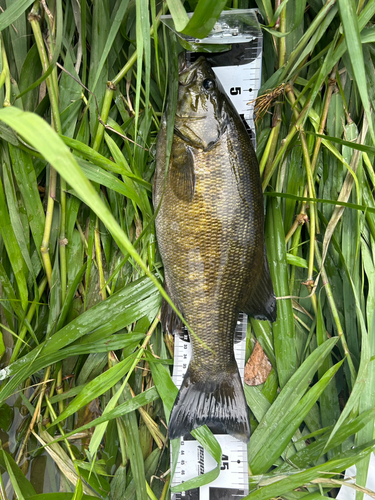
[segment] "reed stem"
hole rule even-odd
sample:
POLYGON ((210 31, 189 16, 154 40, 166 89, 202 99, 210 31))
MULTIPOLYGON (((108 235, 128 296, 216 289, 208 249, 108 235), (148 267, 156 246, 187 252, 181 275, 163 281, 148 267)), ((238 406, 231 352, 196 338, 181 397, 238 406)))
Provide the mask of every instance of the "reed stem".
MULTIPOLYGON (((50 238, 56 194, 57 174, 51 165, 47 205, 45 226, 41 248, 41 253, 50 289, 51 288, 52 266, 49 253, 49 246, 50 238)), ((66 243, 65 231, 66 225, 66 183, 64 179, 61 179, 61 209, 60 232, 60 276, 62 287, 62 298, 64 301, 66 290, 66 253, 65 249, 66 243)), ((44 73, 48 70, 50 61, 45 47, 40 26, 40 17, 38 13, 40 1, 36 1, 28 17, 34 36, 42 66, 44 73)), ((52 116, 52 127, 59 133, 61 133, 61 124, 58 103, 58 90, 56 68, 55 75, 52 74, 47 77, 46 82, 50 100, 52 116)), ((51 38, 51 53, 53 47, 52 38, 53 30, 53 26, 50 26, 51 38)))

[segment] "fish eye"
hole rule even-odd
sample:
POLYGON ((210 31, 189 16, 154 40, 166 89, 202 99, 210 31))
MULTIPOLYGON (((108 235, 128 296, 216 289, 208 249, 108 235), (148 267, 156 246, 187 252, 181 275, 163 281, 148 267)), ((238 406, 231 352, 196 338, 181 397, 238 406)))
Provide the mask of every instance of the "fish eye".
POLYGON ((203 86, 205 90, 212 90, 215 86, 215 82, 213 80, 209 79, 205 79, 203 82, 203 86))

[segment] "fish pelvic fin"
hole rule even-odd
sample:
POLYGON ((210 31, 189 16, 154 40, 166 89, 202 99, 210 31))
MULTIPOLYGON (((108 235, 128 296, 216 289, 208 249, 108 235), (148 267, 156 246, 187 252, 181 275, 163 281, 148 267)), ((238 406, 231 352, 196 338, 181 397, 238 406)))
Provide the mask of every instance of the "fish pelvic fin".
POLYGON ((208 425, 212 431, 218 434, 227 433, 244 442, 249 442, 250 436, 250 427, 249 414, 242 383, 237 367, 230 373, 222 372, 216 376, 206 379, 202 379, 202 369, 197 367, 192 361, 187 371, 173 407, 169 423, 169 433, 170 439, 176 439, 203 425, 208 425))
POLYGON ((268 320, 273 323, 277 318, 277 303, 273 288, 266 252, 264 248, 264 256, 263 271, 255 290, 251 289, 252 291, 250 298, 241 309, 241 311, 258 320, 268 320))

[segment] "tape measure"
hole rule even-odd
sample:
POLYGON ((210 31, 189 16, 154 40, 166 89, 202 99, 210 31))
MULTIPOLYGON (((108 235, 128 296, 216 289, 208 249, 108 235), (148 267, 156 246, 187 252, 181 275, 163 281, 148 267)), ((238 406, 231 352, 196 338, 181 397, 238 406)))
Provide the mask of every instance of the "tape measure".
MULTIPOLYGON (((255 129, 253 117, 254 104, 248 104, 256 99, 261 83, 262 51, 262 33, 259 25, 257 9, 238 9, 223 12, 209 35, 201 40, 176 32, 172 16, 162 16, 161 20, 180 37, 182 45, 189 46, 185 56, 188 64, 193 62, 203 54, 207 59, 244 122, 255 148, 255 129), (203 49, 206 44, 216 45, 221 44, 231 46, 229 51, 208 53, 203 49)), ((214 434, 222 449, 221 472, 215 481, 207 485, 180 493, 172 493, 172 500, 238 500, 247 495, 249 490, 248 475, 247 445, 229 435, 214 434)), ((200 444, 189 435, 181 438, 176 470, 170 486, 175 486, 211 470, 217 465, 214 460, 200 444)), ((191 348, 187 333, 180 336, 175 336, 173 380, 177 387, 180 388, 191 358, 191 348)), ((240 313, 236 327, 234 351, 242 381, 244 377, 246 342, 247 315, 240 313)), ((188 14, 189 18, 194 14, 188 14)))
MULTIPOLYGON (((254 106, 248 103, 255 100, 261 85, 262 54, 263 38, 258 19, 260 15, 258 9, 236 9, 228 11, 223 11, 210 34, 205 39, 198 39, 176 32, 171 15, 161 16, 162 22, 172 29, 183 42, 188 44, 193 50, 186 50, 186 62, 194 62, 200 55, 204 55, 207 59, 238 112, 248 126, 248 131, 252 138, 255 148, 255 128, 253 116, 254 106), (231 45, 231 51, 206 53, 203 48, 207 45, 231 45)), ((188 13, 188 17, 192 17, 193 13, 188 13)))

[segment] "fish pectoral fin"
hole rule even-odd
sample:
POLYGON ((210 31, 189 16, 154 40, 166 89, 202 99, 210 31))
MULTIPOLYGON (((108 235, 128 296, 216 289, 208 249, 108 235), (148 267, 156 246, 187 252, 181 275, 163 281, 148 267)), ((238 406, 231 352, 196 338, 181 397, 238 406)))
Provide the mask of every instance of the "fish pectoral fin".
POLYGON ((219 376, 206 371, 207 378, 202 377, 202 367, 195 365, 191 362, 186 373, 172 410, 169 422, 169 435, 171 440, 187 434, 202 425, 207 425, 217 433, 227 433, 246 443, 250 441, 250 428, 249 413, 240 376, 237 368, 224 376, 222 372, 219 376))
POLYGON ((180 199, 188 202, 192 201, 195 190, 195 184, 194 157, 192 149, 183 141, 175 137, 174 144, 173 142, 169 176, 170 174, 170 182, 175 195, 180 199))
POLYGON ((267 320, 274 322, 277 316, 277 305, 270 274, 268 262, 266 253, 266 249, 264 249, 264 257, 263 270, 255 290, 252 283, 249 283, 250 297, 241 310, 250 316, 258 320, 267 320))

